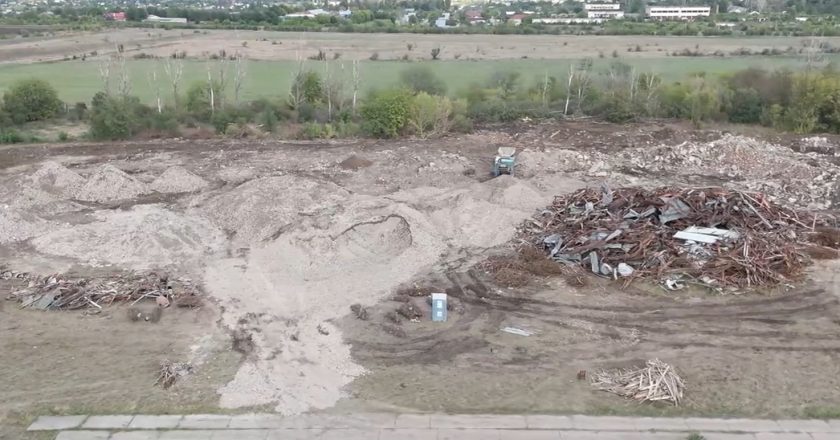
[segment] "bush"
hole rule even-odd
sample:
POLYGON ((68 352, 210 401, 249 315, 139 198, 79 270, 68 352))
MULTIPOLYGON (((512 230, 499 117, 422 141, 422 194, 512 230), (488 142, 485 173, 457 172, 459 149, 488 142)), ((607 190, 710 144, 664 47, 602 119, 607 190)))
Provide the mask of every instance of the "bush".
POLYGON ((63 131, 59 132, 57 137, 59 142, 65 142, 69 140, 69 134, 63 131))
POLYGON ((403 70, 400 74, 400 80, 402 85, 416 93, 424 92, 431 95, 444 95, 446 92, 446 85, 428 66, 422 65, 417 65, 403 70))
POLYGON ((632 108, 629 97, 623 94, 613 94, 607 95, 601 103, 601 107, 603 112, 603 116, 607 121, 615 123, 625 123, 633 120, 637 117, 632 108))
POLYGON ((738 89, 733 92, 728 105, 727 113, 729 122, 750 124, 759 122, 762 114, 763 104, 757 91, 751 87, 746 89, 738 89))
POLYGON ((21 143, 25 142, 25 138, 15 129, 5 129, 0 131, 0 144, 8 144, 21 143))
POLYGON ((95 139, 106 140, 128 139, 146 130, 150 130, 163 135, 177 135, 177 124, 176 115, 170 109, 160 113, 140 103, 138 97, 113 97, 100 92, 95 95, 92 101, 92 108, 90 114, 90 136, 95 139))
POLYGON ((37 79, 27 79, 16 82, 5 94, 3 98, 5 111, 9 114, 15 123, 21 123, 48 119, 56 115, 62 108, 62 104, 55 89, 45 81, 37 79))
POLYGON ((361 106, 362 126, 363 130, 368 134, 375 137, 396 137, 401 134, 408 121, 408 115, 412 97, 408 91, 400 90, 389 90, 375 93, 361 106))

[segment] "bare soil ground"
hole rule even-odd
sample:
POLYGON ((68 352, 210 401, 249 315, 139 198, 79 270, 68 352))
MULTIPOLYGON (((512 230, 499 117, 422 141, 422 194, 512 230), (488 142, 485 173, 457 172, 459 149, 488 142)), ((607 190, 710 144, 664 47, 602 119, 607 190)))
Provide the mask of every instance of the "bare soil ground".
MULTIPOLYGON (((224 50, 228 53, 241 52, 251 60, 294 60, 324 51, 331 57, 336 52, 345 59, 368 59, 375 51, 382 60, 399 59, 405 54, 412 60, 430 59, 431 48, 442 47, 441 59, 484 60, 521 59, 574 59, 597 56, 600 51, 608 56, 615 50, 624 58, 663 58, 676 51, 697 50, 707 53, 718 51, 728 54, 742 48, 755 52, 772 49, 785 50, 791 47, 798 51, 808 40, 798 37, 767 37, 745 38, 636 36, 469 35, 299 33, 285 32, 223 30, 135 29, 130 28, 92 33, 59 33, 53 36, 0 41, 0 63, 26 63, 58 60, 95 51, 100 55, 114 52, 118 43, 130 54, 142 52, 167 58, 174 52, 186 52, 188 57, 203 57, 224 50), (414 45, 412 51, 407 49, 408 44, 414 45)), ((839 37, 825 37, 820 40, 834 46, 840 44, 839 37)))
MULTIPOLYGON (((824 415, 840 409, 840 308, 834 260, 814 266, 808 280, 773 290, 723 296, 696 291, 667 294, 657 287, 637 283, 628 288, 588 277, 583 286, 566 277, 528 275, 522 287, 504 288, 478 264, 490 256, 510 256, 517 226, 558 195, 607 180, 612 185, 724 185, 765 191, 780 202, 818 210, 835 210, 838 202, 837 136, 800 138, 756 131, 735 134, 657 121, 622 126, 584 121, 487 127, 472 134, 435 140, 293 142, 271 140, 143 141, 108 144, 25 145, 0 148, 0 259, 7 268, 43 274, 67 271, 90 278, 123 270, 159 270, 200 281, 208 301, 201 310, 166 309, 159 323, 130 322, 121 306, 106 307, 102 312, 19 310, 17 302, 5 301, 0 311, 1 416, 17 433, 33 413, 244 410, 255 407, 281 412, 379 410, 470 412, 556 413, 560 412, 780 416, 824 415), (643 406, 594 390, 576 378, 578 371, 636 365, 655 356, 676 366, 688 384, 686 405, 678 409, 643 406), (159 361, 195 361, 196 370, 167 391, 153 386, 159 361), (517 177, 490 178, 489 167, 497 146, 517 146, 520 159, 517 177), (447 323, 429 323, 427 301, 412 292, 447 291, 454 305, 447 323), (535 331, 529 338, 500 332, 507 325, 535 331)), ((0 281, 0 290, 5 298, 21 281, 0 281)))

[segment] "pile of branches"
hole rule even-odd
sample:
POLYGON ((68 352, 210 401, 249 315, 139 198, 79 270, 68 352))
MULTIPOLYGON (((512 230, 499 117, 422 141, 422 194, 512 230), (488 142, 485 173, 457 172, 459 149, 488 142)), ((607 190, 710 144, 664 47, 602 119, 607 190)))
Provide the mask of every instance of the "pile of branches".
POLYGON ((155 299, 162 297, 169 300, 182 295, 194 295, 198 291, 188 280, 170 279, 168 275, 154 272, 140 273, 129 272, 102 278, 75 278, 58 275, 41 276, 29 275, 27 285, 12 291, 9 298, 19 301, 22 307, 29 307, 45 310, 72 310, 93 307, 100 309, 116 302, 129 302, 133 304, 144 299, 155 299))
POLYGON ((583 189, 569 195, 556 197, 552 205, 522 227, 526 240, 545 249, 554 260, 570 265, 578 265, 604 275, 626 277, 627 282, 640 277, 663 281, 676 279, 716 288, 747 288, 784 283, 801 275, 806 264, 810 261, 803 249, 814 243, 826 244, 825 235, 831 235, 836 220, 831 216, 798 211, 773 203, 765 195, 716 187, 706 188, 662 188, 651 190, 629 187, 612 190, 607 187, 583 189), (714 243, 698 243, 676 238, 675 234, 690 227, 714 228, 727 236, 714 243))
POLYGON ((174 385, 178 379, 191 373, 193 368, 190 363, 180 362, 173 362, 165 358, 160 364, 160 368, 158 376, 154 385, 159 385, 166 389, 167 389, 174 385))
POLYGON ((592 386, 600 390, 609 392, 641 402, 664 402, 679 406, 684 394, 685 384, 672 366, 657 359, 646 361, 646 366, 642 368, 601 371, 594 374, 591 381, 592 386))

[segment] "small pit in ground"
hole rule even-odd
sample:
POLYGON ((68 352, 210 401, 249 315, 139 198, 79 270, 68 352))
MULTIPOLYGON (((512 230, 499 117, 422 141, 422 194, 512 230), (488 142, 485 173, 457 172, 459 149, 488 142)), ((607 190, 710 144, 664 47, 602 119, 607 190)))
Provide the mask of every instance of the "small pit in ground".
POLYGON ((352 155, 339 163, 340 168, 347 170, 354 171, 371 166, 373 163, 372 161, 362 158, 356 155, 352 155))
POLYGON ((383 219, 360 223, 353 226, 344 231, 336 240, 337 245, 341 248, 356 256, 369 255, 373 259, 391 258, 401 254, 412 245, 412 235, 410 225, 402 216, 391 215, 383 219))

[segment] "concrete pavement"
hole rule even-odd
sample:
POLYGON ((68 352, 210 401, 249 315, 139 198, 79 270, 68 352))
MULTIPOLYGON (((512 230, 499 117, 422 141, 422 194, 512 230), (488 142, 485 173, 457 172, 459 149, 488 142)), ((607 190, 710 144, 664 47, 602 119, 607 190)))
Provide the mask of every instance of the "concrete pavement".
POLYGON ((56 440, 296 440, 301 439, 380 440, 609 440, 687 440, 692 432, 700 434, 707 440, 840 440, 840 420, 783 420, 704 418, 651 418, 600 416, 508 415, 466 415, 365 413, 361 414, 311 414, 288 417, 272 414, 218 415, 163 415, 41 416, 29 427, 29 431, 56 431, 56 440))

